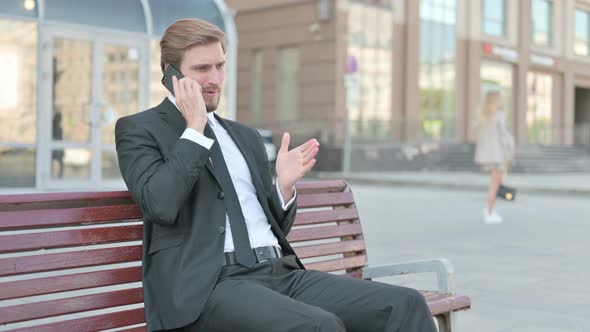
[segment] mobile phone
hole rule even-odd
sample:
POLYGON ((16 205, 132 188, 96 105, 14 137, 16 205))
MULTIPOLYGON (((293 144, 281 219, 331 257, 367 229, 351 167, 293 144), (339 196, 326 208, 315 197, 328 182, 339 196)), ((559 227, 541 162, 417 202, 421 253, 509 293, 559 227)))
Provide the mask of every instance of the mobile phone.
POLYGON ((168 90, 174 97, 173 80, 173 76, 175 76, 179 80, 184 77, 182 73, 174 66, 170 64, 168 64, 163 76, 161 82, 168 90))

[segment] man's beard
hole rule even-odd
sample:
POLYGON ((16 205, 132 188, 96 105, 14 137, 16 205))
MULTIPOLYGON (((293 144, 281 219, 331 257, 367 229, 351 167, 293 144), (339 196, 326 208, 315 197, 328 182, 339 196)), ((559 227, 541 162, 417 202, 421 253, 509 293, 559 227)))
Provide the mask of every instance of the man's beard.
POLYGON ((219 102, 221 97, 221 93, 219 93, 218 99, 210 103, 206 103, 206 110, 208 113, 213 112, 218 108, 219 102))
POLYGON ((219 104, 218 102, 214 104, 206 104, 206 110, 208 113, 213 112, 218 108, 218 104, 219 104))

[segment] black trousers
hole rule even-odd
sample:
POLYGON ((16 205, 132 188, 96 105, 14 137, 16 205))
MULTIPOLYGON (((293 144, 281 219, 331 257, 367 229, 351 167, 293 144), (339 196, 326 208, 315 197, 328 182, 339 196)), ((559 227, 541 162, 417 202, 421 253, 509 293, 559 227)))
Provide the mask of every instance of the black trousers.
POLYGON ((416 290, 377 282, 361 280, 315 271, 300 270, 293 255, 260 263, 250 269, 237 265, 223 267, 219 280, 198 320, 180 331, 196 332, 237 331, 243 332, 322 331, 330 332, 347 331, 351 332, 394 331, 431 332, 436 331, 433 319, 422 295, 416 290))

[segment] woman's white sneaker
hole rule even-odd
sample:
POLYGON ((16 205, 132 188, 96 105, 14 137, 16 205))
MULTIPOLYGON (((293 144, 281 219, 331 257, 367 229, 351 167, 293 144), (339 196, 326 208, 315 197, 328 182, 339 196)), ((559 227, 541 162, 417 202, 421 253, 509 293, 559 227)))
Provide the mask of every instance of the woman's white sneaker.
POLYGON ((494 209, 491 214, 489 213, 487 208, 484 208, 483 212, 484 214, 484 222, 487 224, 498 224, 503 222, 503 219, 494 209))

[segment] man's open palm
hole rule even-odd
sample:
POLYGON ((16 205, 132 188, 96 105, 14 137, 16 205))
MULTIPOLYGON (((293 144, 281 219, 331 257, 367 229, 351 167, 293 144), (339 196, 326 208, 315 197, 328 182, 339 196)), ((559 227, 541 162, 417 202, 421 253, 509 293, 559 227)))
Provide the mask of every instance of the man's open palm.
POLYGON ((319 150, 319 142, 315 139, 311 139, 296 148, 289 150, 290 137, 289 133, 284 133, 282 139, 281 146, 277 154, 276 167, 276 172, 279 183, 279 188, 285 199, 289 200, 292 195, 296 182, 300 180, 314 166, 316 162, 315 158, 319 150))

